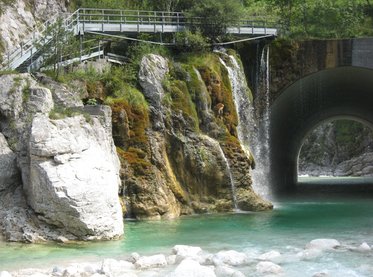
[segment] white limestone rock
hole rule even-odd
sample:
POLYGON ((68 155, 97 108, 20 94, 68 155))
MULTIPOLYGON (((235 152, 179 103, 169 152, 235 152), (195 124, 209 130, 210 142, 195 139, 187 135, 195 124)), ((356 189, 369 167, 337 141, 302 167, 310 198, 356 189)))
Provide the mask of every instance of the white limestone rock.
POLYGON ((149 107, 152 120, 153 128, 156 130, 162 130, 165 128, 164 123, 164 116, 162 112, 164 108, 162 101, 164 94, 163 84, 162 83, 165 76, 169 71, 168 60, 158 55, 150 54, 143 57, 141 61, 139 75, 139 83, 143 89, 143 93, 150 105, 149 107))
POLYGON ((12 277, 12 275, 7 271, 1 271, 0 273, 0 277, 12 277))
POLYGON ((16 155, 9 147, 4 135, 0 133, 0 192, 10 187, 18 184, 21 182, 20 177, 20 173, 17 166, 16 155))
POLYGON ((167 261, 165 255, 161 254, 157 254, 159 255, 145 256, 141 256, 135 263, 135 267, 139 269, 145 269, 159 267, 163 267, 167 266, 167 261))
POLYGON ((44 221, 50 224, 62 227, 67 231, 82 239, 109 239, 118 237, 123 234, 123 218, 118 196, 119 174, 119 162, 112 139, 96 117, 90 125, 82 115, 58 120, 51 120, 45 115, 37 114, 33 120, 31 129, 29 150, 30 158, 30 178, 29 183, 24 184, 29 204, 40 216, 44 221), (65 156, 62 160, 61 155, 71 155, 65 156))
POLYGON ((317 249, 322 251, 325 250, 332 250, 340 246, 341 245, 340 242, 334 239, 315 239, 308 243, 306 246, 307 249, 317 249))
POLYGON ((0 37, 1 37, 6 50, 13 50, 19 46, 20 42, 31 38, 33 32, 40 33, 40 22, 43 22, 49 19, 57 19, 57 13, 67 11, 67 5, 70 0, 36 0, 29 2, 22 0, 15 0, 11 5, 3 6, 4 12, 0 16, 0 37))
POLYGON ((358 248, 357 250, 360 252, 368 252, 372 250, 370 246, 365 242, 363 242, 358 248))
POLYGON ((202 254, 202 250, 201 248, 197 246, 179 245, 175 245, 172 249, 172 253, 174 254, 185 258, 186 257, 194 257, 199 255, 202 254))
POLYGON ((213 260, 214 264, 217 265, 228 264, 226 265, 236 266, 243 265, 248 263, 248 259, 246 255, 243 253, 238 252, 234 250, 231 250, 227 251, 221 251, 214 255, 213 260))
POLYGON ((311 260, 315 259, 319 257, 323 254, 322 250, 315 248, 309 248, 311 249, 306 249, 297 253, 296 256, 298 258, 301 260, 311 260))
POLYGON ((263 262, 259 262, 256 266, 256 270, 258 273, 265 274, 273 274, 278 275, 283 273, 283 271, 282 267, 274 263, 267 261, 261 261, 263 262))
POLYGON ((99 272, 107 276, 113 275, 116 276, 125 275, 131 273, 131 271, 135 269, 135 267, 131 262, 120 260, 122 261, 118 261, 114 259, 105 259, 102 263, 102 264, 101 268, 99 272))
POLYGON ((217 277, 245 277, 245 275, 241 272, 237 270, 231 268, 227 266, 219 266, 215 268, 215 273, 217 277))
POLYGON ((277 252, 279 251, 272 250, 270 251, 265 253, 259 256, 258 259, 264 261, 276 261, 280 259, 281 257, 281 253, 277 252))
POLYGON ((188 258, 186 258, 181 262, 173 272, 166 276, 169 277, 216 277, 214 270, 212 267, 203 266, 201 265, 196 261, 192 259, 188 258))
POLYGON ((164 90, 162 84, 162 82, 165 76, 169 71, 168 60, 161 56, 153 54, 148 54, 143 57, 141 61, 139 75, 139 81, 141 86, 143 87, 145 96, 149 99, 151 103, 157 106, 160 105, 164 94, 164 90))

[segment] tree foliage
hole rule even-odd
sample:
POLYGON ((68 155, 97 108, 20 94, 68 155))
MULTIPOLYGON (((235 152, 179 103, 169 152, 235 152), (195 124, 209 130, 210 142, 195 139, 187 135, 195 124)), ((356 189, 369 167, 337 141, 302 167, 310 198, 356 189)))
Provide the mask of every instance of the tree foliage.
MULTIPOLYGON (((76 0, 72 2, 74 8, 82 7, 101 8, 156 10, 169 11, 181 11, 185 12, 189 18, 194 17, 200 17, 200 22, 194 22, 194 30, 200 30, 202 34, 211 40, 215 40, 225 33, 226 27, 235 25, 239 18, 256 16, 263 17, 275 22, 281 29, 283 35, 289 36, 295 38, 336 38, 365 36, 373 34, 373 8, 371 0, 258 0, 146 0, 76 0)), ((0 0, 1 1, 11 1, 9 0, 0 0)))
POLYGON ((240 18, 242 18, 241 8, 242 6, 238 0, 232 0, 228 1, 222 0, 205 0, 201 1, 195 2, 187 9, 187 16, 191 21, 192 25, 195 30, 200 30, 204 36, 208 37, 212 40, 215 40, 226 33, 227 28, 234 26, 238 24, 240 18))

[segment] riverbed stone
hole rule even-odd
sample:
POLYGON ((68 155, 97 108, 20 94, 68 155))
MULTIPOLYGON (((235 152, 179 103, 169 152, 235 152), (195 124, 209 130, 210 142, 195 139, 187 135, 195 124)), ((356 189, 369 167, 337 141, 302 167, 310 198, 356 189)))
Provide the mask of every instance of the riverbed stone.
POLYGON ((120 261, 113 259, 105 259, 102 263, 101 268, 98 273, 104 274, 107 276, 112 275, 116 276, 125 275, 130 272, 130 271, 135 269, 135 265, 133 263, 126 261, 120 260, 120 261))
POLYGON ((7 271, 1 271, 0 273, 0 277, 12 277, 12 275, 7 271))
POLYGON ((142 256, 134 263, 135 267, 139 269, 145 269, 157 267, 163 267, 167 266, 167 261, 165 255, 161 254, 157 254, 159 255, 146 256, 142 256))
POLYGON ((216 254, 214 255, 213 260, 214 264, 218 266, 219 265, 225 264, 233 266, 238 266, 243 265, 248 263, 248 259, 246 255, 243 253, 238 252, 234 250, 230 250, 226 251, 220 251, 216 254))
POLYGON ((315 259, 319 257, 323 254, 322 250, 315 248, 309 248, 311 249, 306 249, 297 253, 296 256, 298 258, 301 260, 311 260, 315 259))
POLYGON ((231 268, 227 266, 217 266, 215 269, 215 273, 217 277, 245 277, 245 275, 241 272, 232 268, 231 268))
POLYGON ((169 277, 216 277, 216 275, 213 268, 211 267, 203 266, 201 265, 196 261, 190 258, 186 258, 181 262, 173 272, 166 276, 169 277))
POLYGON ((284 273, 282 267, 274 263, 267 261, 261 261, 263 262, 259 262, 256 266, 256 270, 258 273, 265 274, 276 274, 276 275, 284 273))
POLYGON ((273 250, 270 251, 265 253, 259 256, 258 259, 264 261, 275 261, 280 259, 281 255, 281 253, 277 251, 273 250))
POLYGON ((313 240, 306 245, 306 248, 309 249, 330 250, 332 250, 340 246, 341 245, 340 242, 334 239, 329 239, 319 238, 321 239, 317 239, 313 240))
POLYGON ((194 257, 199 255, 202 254, 202 250, 201 248, 197 246, 179 245, 175 245, 172 249, 172 253, 173 253, 179 256, 186 257, 194 257))

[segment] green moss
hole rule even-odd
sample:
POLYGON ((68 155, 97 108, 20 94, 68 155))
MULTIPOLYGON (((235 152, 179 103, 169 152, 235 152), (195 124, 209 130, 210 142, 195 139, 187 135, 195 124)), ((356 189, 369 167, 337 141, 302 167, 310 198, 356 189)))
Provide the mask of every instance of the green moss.
POLYGON ((114 128, 116 124, 122 124, 120 115, 123 110, 126 112, 128 119, 129 127, 130 131, 128 140, 126 142, 127 147, 133 147, 142 149, 146 149, 148 138, 146 134, 146 130, 149 126, 149 116, 148 111, 145 107, 130 105, 125 99, 119 98, 110 98, 105 103, 111 106, 112 112, 112 121, 114 128))
POLYGON ((117 147, 117 151, 118 155, 122 161, 123 162, 124 161, 128 163, 134 171, 135 176, 136 175, 147 175, 151 167, 151 163, 150 163, 144 159, 143 152, 141 149, 133 148, 134 147, 129 148, 126 152, 123 148, 117 147))
POLYGON ((193 102, 187 86, 185 81, 177 80, 172 80, 165 86, 166 92, 169 93, 171 100, 171 106, 172 110, 176 111, 181 111, 184 117, 188 117, 192 120, 195 130, 198 130, 198 117, 195 106, 193 102))
POLYGON ((81 115, 82 113, 78 111, 68 108, 64 107, 56 106, 49 112, 49 118, 54 120, 63 119, 68 117, 72 117, 77 115, 81 115))
POLYGON ((0 70, 0 76, 6 75, 17 74, 18 72, 14 70, 0 70))
POLYGON ((30 82, 27 78, 26 80, 26 84, 22 89, 22 96, 23 102, 27 102, 29 100, 30 94, 30 82))

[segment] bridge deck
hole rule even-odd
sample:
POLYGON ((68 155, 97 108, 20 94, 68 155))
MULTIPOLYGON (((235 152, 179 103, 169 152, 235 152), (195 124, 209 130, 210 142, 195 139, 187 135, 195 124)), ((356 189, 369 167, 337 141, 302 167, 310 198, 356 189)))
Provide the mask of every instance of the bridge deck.
MULTIPOLYGON (((152 24, 134 24, 112 23, 79 23, 74 27, 74 31, 77 35, 80 31, 81 33, 90 32, 117 33, 124 33, 128 34, 137 33, 173 33, 180 32, 186 29, 186 26, 176 25, 152 24)), ((239 35, 277 35, 277 29, 274 28, 242 26, 234 27, 227 28, 227 33, 239 35)))
MULTIPOLYGON (((88 9, 82 8, 71 14, 65 15, 63 26, 66 30, 72 31, 76 35, 84 35, 85 33, 124 34, 153 33, 174 33, 184 31, 192 26, 196 26, 204 24, 201 18, 186 18, 183 13, 179 12, 149 11, 136 11, 105 9, 88 9)), ((35 32, 30 39, 22 43, 18 48, 6 53, 3 65, 0 68, 11 69, 17 69, 33 62, 38 54, 35 45, 43 45, 50 42, 47 34, 48 26, 57 21, 58 16, 55 16, 44 24, 42 28, 42 32, 35 32)), ((262 20, 246 20, 238 20, 237 26, 228 27, 226 32, 230 34, 239 35, 257 36, 266 35, 277 36, 277 29, 266 22, 262 20)))

